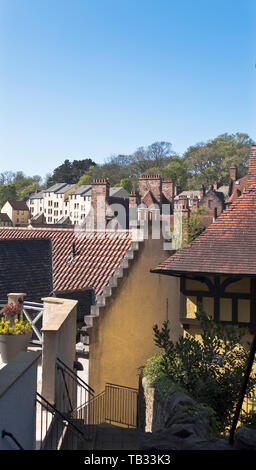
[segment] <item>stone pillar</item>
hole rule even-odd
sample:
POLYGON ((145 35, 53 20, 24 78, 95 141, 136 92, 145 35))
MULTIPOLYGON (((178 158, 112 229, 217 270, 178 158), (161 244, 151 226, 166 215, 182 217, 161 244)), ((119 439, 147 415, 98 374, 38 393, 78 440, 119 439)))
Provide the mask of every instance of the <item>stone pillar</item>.
POLYGON ((18 302, 23 303, 24 299, 24 298, 26 295, 26 293, 9 293, 8 296, 8 304, 14 302, 12 303, 16 303, 18 302))

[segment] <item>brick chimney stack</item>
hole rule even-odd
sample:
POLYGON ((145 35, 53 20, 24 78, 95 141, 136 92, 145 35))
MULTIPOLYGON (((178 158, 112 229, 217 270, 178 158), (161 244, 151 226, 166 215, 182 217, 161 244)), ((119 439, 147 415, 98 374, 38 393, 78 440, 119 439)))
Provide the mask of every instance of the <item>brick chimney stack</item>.
POLYGON ((193 196, 192 205, 192 211, 194 211, 198 209, 199 207, 199 201, 198 196, 194 195, 196 196, 193 196))
POLYGON ((181 207, 182 212, 184 212, 188 211, 188 199, 186 195, 181 195, 179 198, 179 204, 181 207))
POLYGON ((109 196, 110 185, 108 179, 101 178, 103 179, 97 179, 93 180, 91 192, 91 206, 94 212, 94 228, 104 229, 106 226, 106 204, 108 200, 109 196))
POLYGON ((200 198, 202 199, 205 195, 205 188, 203 184, 202 183, 200 190, 200 198))
POLYGON ((133 206, 137 204, 137 195, 135 191, 131 191, 130 195, 129 196, 129 206, 133 206))
POLYGON ((216 191, 218 190, 218 187, 219 185, 217 180, 214 181, 213 189, 216 191))
POLYGON ((165 178, 163 179, 162 180, 162 192, 168 201, 170 201, 171 204, 173 204, 174 196, 175 196, 174 185, 175 187, 173 180, 170 178, 165 178))
POLYGON ((230 179, 231 181, 235 181, 237 180, 238 172, 237 174, 237 169, 236 165, 232 165, 230 168, 230 179))
POLYGON ((249 161, 248 180, 248 184, 252 184, 252 183, 256 184, 256 145, 251 145, 251 147, 249 157, 249 161))
POLYGON ((139 195, 143 198, 148 191, 152 193, 156 200, 161 206, 162 202, 162 179, 160 175, 141 175, 139 179, 139 195))

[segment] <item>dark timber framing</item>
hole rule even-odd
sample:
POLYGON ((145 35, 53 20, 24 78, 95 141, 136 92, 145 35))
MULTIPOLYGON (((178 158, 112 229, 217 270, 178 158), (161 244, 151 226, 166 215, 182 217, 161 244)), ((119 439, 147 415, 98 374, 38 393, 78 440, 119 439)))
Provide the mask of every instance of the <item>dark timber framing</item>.
MULTIPOLYGON (((238 282, 243 278, 248 276, 240 275, 242 276, 235 276, 229 277, 222 282, 219 275, 213 275, 214 281, 213 283, 207 276, 201 275, 182 275, 180 279, 180 285, 181 293, 185 296, 191 296, 196 297, 196 302, 198 306, 202 301, 203 297, 209 297, 214 299, 214 320, 219 323, 220 319, 220 298, 227 298, 232 299, 232 320, 230 321, 222 320, 221 323, 226 324, 235 324, 241 327, 247 326, 254 326, 256 323, 256 277, 251 277, 250 284, 250 292, 246 293, 240 292, 226 292, 226 288, 232 283, 238 282), (250 300, 250 322, 238 322, 238 299, 246 299, 250 300), (186 279, 195 280, 200 281, 208 287, 208 290, 203 290, 186 289, 186 279)), ((189 324, 196 324, 198 320, 182 317, 181 320, 185 327, 189 327, 189 324)), ((221 275, 225 277, 225 274, 221 275)))

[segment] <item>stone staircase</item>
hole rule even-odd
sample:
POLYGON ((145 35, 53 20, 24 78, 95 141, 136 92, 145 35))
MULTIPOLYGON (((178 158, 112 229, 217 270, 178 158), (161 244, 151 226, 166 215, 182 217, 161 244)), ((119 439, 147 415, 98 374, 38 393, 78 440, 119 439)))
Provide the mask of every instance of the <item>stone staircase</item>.
POLYGON ((140 450, 140 437, 141 433, 138 429, 130 428, 125 428, 123 427, 105 423, 95 425, 91 426, 91 430, 90 433, 92 437, 91 439, 84 442, 79 441, 78 450, 140 450))

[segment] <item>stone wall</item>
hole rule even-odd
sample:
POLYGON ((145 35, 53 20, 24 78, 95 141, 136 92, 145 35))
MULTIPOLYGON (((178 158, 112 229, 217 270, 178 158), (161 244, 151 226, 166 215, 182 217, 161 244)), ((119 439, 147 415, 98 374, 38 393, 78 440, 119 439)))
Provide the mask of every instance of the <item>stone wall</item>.
POLYGON ((155 388, 150 386, 148 381, 145 377, 140 379, 139 392, 139 429, 144 432, 141 442, 141 448, 145 450, 159 449, 178 450, 231 450, 233 449, 225 440, 212 437, 210 431, 211 419, 206 409, 202 409, 197 403, 184 393, 174 386, 168 392, 168 396, 161 393, 155 388))

